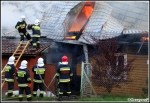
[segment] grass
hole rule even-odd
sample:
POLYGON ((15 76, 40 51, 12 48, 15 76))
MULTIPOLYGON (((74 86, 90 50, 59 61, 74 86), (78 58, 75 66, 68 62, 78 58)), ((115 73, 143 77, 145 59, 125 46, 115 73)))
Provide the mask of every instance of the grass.
MULTIPOLYGON (((87 97, 81 98, 80 97, 76 98, 73 98, 69 101, 128 101, 128 98, 141 98, 142 100, 142 97, 136 97, 128 95, 121 95, 123 96, 108 94, 103 94, 103 95, 96 97, 98 98, 94 97, 88 98, 87 97)), ((42 97, 44 98, 36 97, 31 98, 34 100, 32 101, 57 101, 57 98, 53 97, 42 97)), ((2 101, 7 101, 5 100, 3 99, 5 99, 9 98, 8 97, 4 95, 2 97, 2 101)), ((18 99, 16 96, 13 100, 6 100, 8 101, 18 101, 18 99)), ((26 96, 24 95, 23 101, 26 101, 26 96)), ((63 100, 66 101, 66 97, 63 97, 63 100)))

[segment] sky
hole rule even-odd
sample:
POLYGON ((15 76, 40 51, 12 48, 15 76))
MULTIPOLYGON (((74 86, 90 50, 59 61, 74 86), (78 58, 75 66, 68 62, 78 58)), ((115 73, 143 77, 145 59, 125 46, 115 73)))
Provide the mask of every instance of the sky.
POLYGON ((27 25, 28 24, 33 24, 35 20, 36 19, 40 19, 38 20, 46 19, 43 16, 45 15, 46 11, 51 10, 52 7, 56 4, 60 3, 60 1, 52 1, 54 2, 50 1, 2 1, 1 6, 1 23, 2 35, 6 32, 8 32, 14 30, 15 28, 16 23, 20 20, 20 16, 24 15, 26 18, 27 25))

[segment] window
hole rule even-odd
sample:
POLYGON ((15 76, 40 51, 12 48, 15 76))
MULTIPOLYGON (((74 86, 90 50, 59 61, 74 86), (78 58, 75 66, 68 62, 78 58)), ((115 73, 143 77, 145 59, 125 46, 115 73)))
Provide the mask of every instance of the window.
POLYGON ((114 58, 114 62, 113 63, 109 63, 107 74, 109 80, 117 81, 122 80, 126 80, 127 78, 126 65, 127 67, 127 54, 117 53, 116 53, 114 58))

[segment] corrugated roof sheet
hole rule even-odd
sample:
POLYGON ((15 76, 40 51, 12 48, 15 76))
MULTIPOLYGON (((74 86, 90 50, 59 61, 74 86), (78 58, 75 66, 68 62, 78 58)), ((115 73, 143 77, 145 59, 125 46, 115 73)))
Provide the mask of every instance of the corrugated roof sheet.
POLYGON ((148 30, 144 30, 136 29, 124 29, 123 32, 123 34, 139 34, 145 31, 146 32, 150 32, 148 30))

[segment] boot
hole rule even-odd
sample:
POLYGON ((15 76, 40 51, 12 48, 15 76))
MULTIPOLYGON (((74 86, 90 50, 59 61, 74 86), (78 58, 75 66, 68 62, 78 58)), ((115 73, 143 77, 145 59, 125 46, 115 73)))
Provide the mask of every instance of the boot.
POLYGON ((35 46, 34 48, 33 46, 32 50, 36 50, 35 46))
POLYGON ((42 95, 41 93, 39 97, 43 97, 43 93, 42 95))
POLYGON ((70 100, 70 95, 68 95, 68 100, 70 100))
POLYGON ((20 47, 21 45, 22 47, 23 41, 20 41, 19 45, 20 43, 20 47))
POLYGON ((40 48, 40 44, 38 42, 37 47, 38 48, 40 48))
POLYGON ((16 96, 14 94, 9 97, 12 98, 16 96))
POLYGON ((19 101, 23 101, 23 98, 19 98, 19 101))
POLYGON ((59 95, 58 101, 62 101, 62 96, 59 95))
POLYGON ((27 101, 32 101, 32 97, 28 98, 27 97, 27 101))
POLYGON ((35 98, 37 94, 33 94, 33 95, 35 98))

